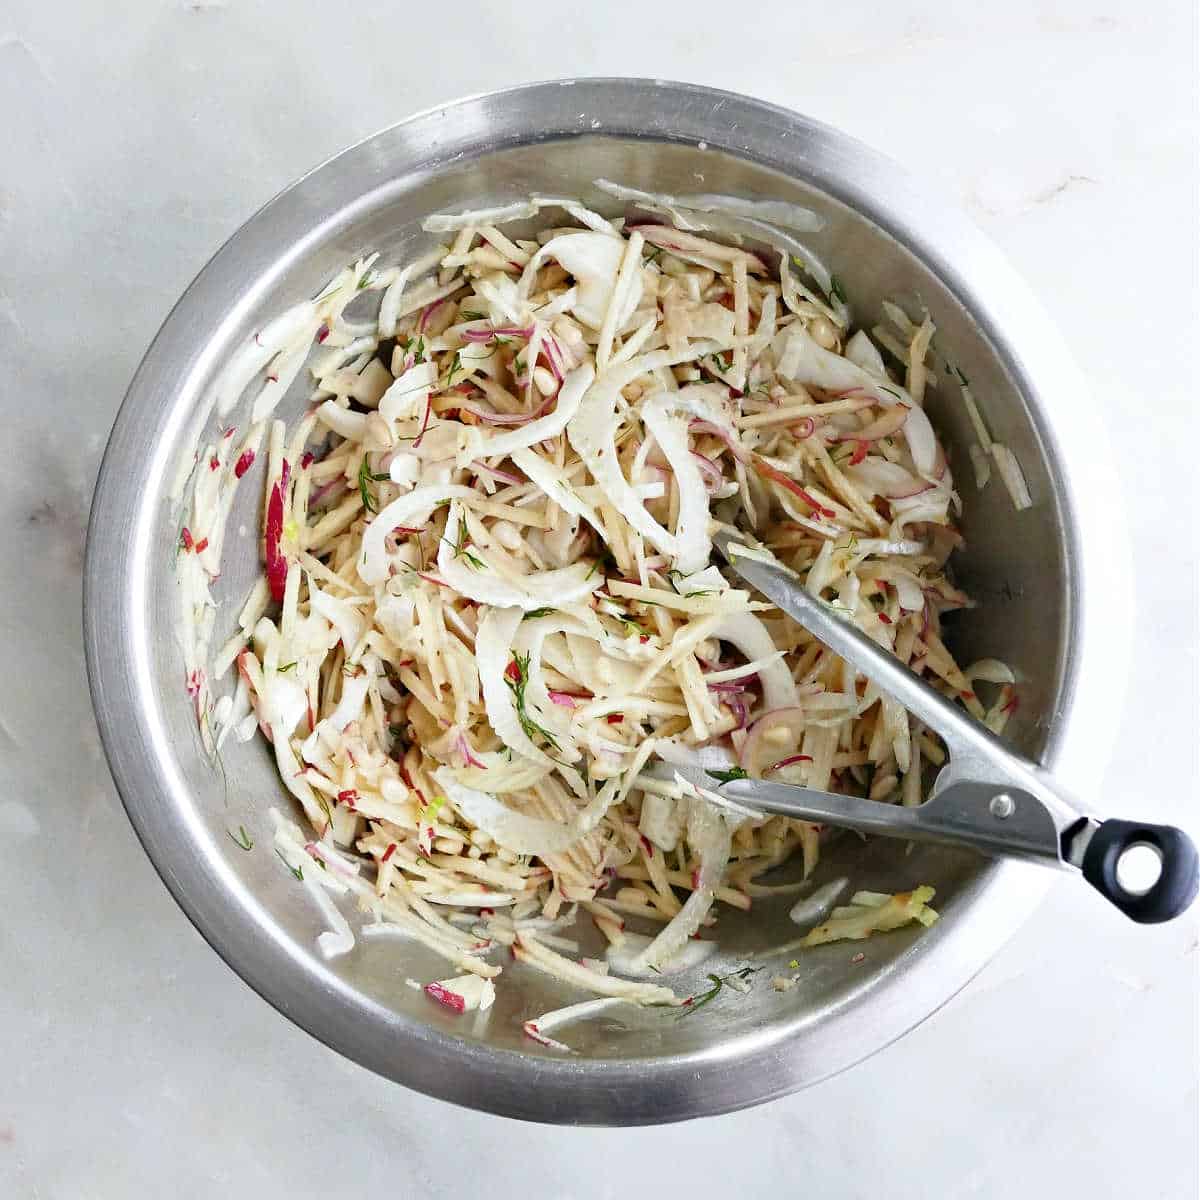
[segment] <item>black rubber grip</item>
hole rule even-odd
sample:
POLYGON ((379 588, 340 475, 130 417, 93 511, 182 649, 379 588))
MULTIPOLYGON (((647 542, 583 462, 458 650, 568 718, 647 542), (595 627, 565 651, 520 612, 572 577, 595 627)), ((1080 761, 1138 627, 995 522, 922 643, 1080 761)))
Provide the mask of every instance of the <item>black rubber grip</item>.
POLYGON ((1087 846, 1082 863, 1082 873, 1088 882, 1130 918, 1140 923, 1157 923, 1169 920, 1183 913, 1195 899, 1200 881, 1200 857, 1192 840, 1184 831, 1172 826, 1141 823, 1110 818, 1100 824, 1087 846), (1130 892, 1119 883, 1117 865, 1124 852, 1138 845, 1148 845, 1157 851, 1161 860, 1160 876, 1145 893, 1130 892))

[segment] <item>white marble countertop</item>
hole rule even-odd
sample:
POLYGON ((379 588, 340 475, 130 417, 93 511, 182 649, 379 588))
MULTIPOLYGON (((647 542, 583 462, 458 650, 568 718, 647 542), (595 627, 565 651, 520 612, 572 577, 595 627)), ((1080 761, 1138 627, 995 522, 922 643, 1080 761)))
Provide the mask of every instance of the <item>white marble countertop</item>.
POLYGON ((0 623, 10 655, 0 723, 0 1191, 13 1198, 302 1197, 384 1187, 403 1197, 528 1196, 563 1198, 780 1192, 818 1197, 1196 1196, 1197 1192, 1197 922, 1138 929, 1081 888, 1062 883, 1033 920, 965 992, 920 1029, 848 1074, 761 1109, 674 1127, 628 1131, 545 1129, 460 1110, 404 1090, 340 1059, 273 1012, 220 963, 174 905, 134 839, 105 771, 84 682, 79 607, 84 521, 104 441, 130 375, 165 312, 199 267, 249 213, 310 165, 369 133, 437 100, 529 79, 581 73, 677 77, 753 93, 834 124, 895 156, 968 209, 1032 281, 1090 375, 1097 419, 1111 426, 1126 467, 1139 615, 1124 719, 1103 805, 1196 825, 1197 552, 1194 524, 1197 128, 1196 11, 1190 0, 952 6, 932 0, 815 5, 769 0, 739 11, 704 0, 586 5, 460 3, 432 10, 366 0, 343 6, 269 0, 83 0, 49 6, 18 1, 0 8, 0 338, 4 415, 15 452, 0 480, 7 520, 0 529, 0 623))

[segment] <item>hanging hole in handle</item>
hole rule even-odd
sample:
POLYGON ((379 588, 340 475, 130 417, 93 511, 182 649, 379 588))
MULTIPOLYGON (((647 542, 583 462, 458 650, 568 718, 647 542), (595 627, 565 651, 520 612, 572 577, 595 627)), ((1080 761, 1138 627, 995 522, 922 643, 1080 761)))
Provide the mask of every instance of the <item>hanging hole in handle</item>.
POLYGON ((1116 864, 1117 881, 1122 889, 1131 896, 1138 897, 1146 895, 1158 883, 1163 867, 1163 858, 1158 848, 1149 842, 1139 841, 1131 844, 1122 851, 1116 864))

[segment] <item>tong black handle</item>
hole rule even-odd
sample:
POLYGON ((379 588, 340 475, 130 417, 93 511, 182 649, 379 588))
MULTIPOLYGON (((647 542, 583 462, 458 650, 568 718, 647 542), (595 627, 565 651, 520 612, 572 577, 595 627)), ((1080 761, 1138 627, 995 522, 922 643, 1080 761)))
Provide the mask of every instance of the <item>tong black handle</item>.
POLYGON ((1090 884, 1130 918, 1138 923, 1160 923, 1180 915, 1192 904, 1200 886, 1200 861, 1195 844, 1188 834, 1176 827, 1109 818, 1101 823, 1088 842, 1081 865, 1083 875, 1090 884), (1145 891, 1133 892, 1120 882, 1118 866, 1123 855, 1140 845, 1152 848, 1160 858, 1160 872, 1156 881, 1145 891))

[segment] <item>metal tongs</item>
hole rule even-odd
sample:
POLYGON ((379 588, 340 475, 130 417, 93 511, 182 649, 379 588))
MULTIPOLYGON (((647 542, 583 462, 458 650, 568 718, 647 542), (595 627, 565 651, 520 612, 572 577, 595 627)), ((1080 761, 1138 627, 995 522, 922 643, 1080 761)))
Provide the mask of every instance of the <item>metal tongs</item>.
POLYGON ((750 556, 738 536, 721 527, 713 539, 736 573, 941 737, 949 753, 927 800, 917 807, 905 807, 788 784, 738 778, 719 785, 721 795, 764 811, 884 836, 962 845, 989 855, 1011 856, 1081 872, 1086 880, 1129 917, 1144 924, 1165 921, 1183 913, 1197 896, 1199 856, 1191 838, 1177 827, 1116 819, 1101 819, 1087 814, 1043 768, 1006 747, 996 736, 805 589, 797 576, 785 566, 750 556), (1150 847, 1159 858, 1158 879, 1142 890, 1122 882, 1117 868, 1126 854, 1138 847, 1150 847))

